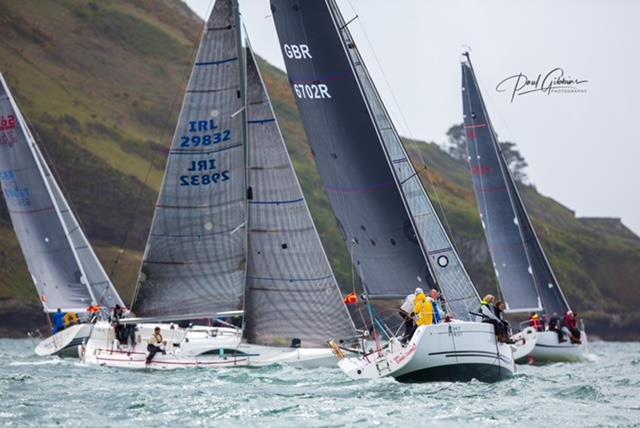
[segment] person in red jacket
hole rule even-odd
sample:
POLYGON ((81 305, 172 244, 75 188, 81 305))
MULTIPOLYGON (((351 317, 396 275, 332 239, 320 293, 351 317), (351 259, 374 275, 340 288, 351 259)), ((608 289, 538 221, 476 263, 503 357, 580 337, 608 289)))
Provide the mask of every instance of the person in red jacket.
POLYGON ((566 312, 563 321, 564 326, 563 330, 567 331, 572 343, 577 344, 581 344, 581 333, 578 327, 578 323, 576 315, 570 310, 566 312))
POLYGON ((544 324, 537 313, 532 313, 529 319, 529 325, 535 329, 536 331, 540 332, 544 331, 544 324))

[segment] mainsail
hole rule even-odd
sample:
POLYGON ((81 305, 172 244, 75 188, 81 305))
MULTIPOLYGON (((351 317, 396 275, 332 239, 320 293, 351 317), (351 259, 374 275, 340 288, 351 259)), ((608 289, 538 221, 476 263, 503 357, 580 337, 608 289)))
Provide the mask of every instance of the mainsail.
POLYGON ((464 121, 467 137, 470 167, 485 234, 502 293, 510 312, 526 312, 544 309, 547 313, 564 313, 569 308, 531 224, 513 178, 498 144, 495 132, 488 116, 468 54, 462 62, 462 78, 464 121))
POLYGON ((291 0, 271 0, 271 6, 278 36, 284 51, 285 63, 301 117, 326 191, 348 246, 354 264, 368 293, 371 298, 401 298, 418 287, 428 287, 430 275, 410 218, 396 184, 393 172, 383 151, 377 131, 329 9, 324 0, 299 1, 291 0))
POLYGON ((35 141, 2 76, 0 75, 2 85, 0 97, 0 180, 14 228, 45 311, 54 313, 58 308, 64 311, 85 311, 88 306, 97 303, 109 308, 117 304, 124 305, 99 262, 46 163, 35 141))
POLYGON ((245 300, 245 336, 249 342, 267 345, 289 346, 294 338, 301 339, 303 346, 322 346, 331 338, 343 338, 355 335, 355 329, 343 303, 339 289, 312 219, 283 139, 251 49, 247 47, 248 179, 250 191, 248 229, 248 261, 245 300))
POLYGON ((460 319, 469 319, 469 310, 477 306, 478 296, 434 210, 416 173, 334 2, 322 0, 299 2, 292 0, 271 0, 271 6, 286 65, 304 125, 333 208, 351 246, 354 261, 370 296, 377 298, 397 298, 405 295, 414 288, 438 284, 449 303, 450 310, 460 319))
POLYGON ((476 310, 479 300, 479 296, 438 216, 414 167, 396 129, 363 61, 347 26, 334 0, 328 0, 328 4, 331 9, 337 25, 368 104, 384 148, 393 168, 399 186, 423 247, 423 252, 427 254, 432 274, 446 299, 450 311, 460 319, 470 319, 470 311, 476 310))
POLYGON ((237 10, 230 0, 217 0, 206 25, 188 85, 169 155, 164 180, 155 211, 133 307, 137 315, 146 316, 209 313, 242 308, 246 265, 246 207, 244 91, 241 65, 242 61, 237 10))

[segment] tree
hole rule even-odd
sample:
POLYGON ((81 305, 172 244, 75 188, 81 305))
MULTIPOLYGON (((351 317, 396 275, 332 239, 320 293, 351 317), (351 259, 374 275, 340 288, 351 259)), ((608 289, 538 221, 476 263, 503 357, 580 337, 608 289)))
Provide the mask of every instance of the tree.
MULTIPOLYGON (((513 142, 505 141, 499 143, 502 152, 508 167, 511 172, 514 179, 519 182, 524 183, 528 183, 528 177, 525 170, 528 166, 528 164, 513 142)), ((466 135, 463 123, 451 126, 447 132, 448 142, 446 146, 446 150, 449 155, 457 160, 466 161, 468 157, 466 135)))
POLYGON ((450 127, 446 134, 448 138, 448 144, 447 151, 450 156, 458 160, 466 161, 468 157, 468 153, 466 143, 466 136, 464 126, 464 124, 460 123, 462 124, 457 124, 450 127))
POLYGON ((508 167, 512 174, 514 180, 524 183, 528 183, 528 177, 525 170, 528 166, 528 164, 522 155, 516 147, 516 143, 506 141, 504 142, 499 142, 500 147, 508 167))

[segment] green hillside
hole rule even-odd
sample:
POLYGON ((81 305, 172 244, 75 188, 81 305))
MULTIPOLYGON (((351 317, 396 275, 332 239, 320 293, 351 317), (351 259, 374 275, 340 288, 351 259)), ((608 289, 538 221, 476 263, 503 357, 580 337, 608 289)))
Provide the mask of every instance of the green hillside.
MULTIPOLYGON (((48 157, 72 205, 105 266, 124 297, 130 299, 168 149, 202 23, 184 4, 173 0, 56 0, 0 0, 0 67, 48 157)), ((616 221, 576 219, 573 212, 527 185, 521 189, 537 230, 571 304, 586 317, 598 321, 589 324, 590 330, 606 337, 631 338, 640 331, 640 292, 640 240, 616 221)), ((495 280, 481 228, 466 163, 455 160, 433 143, 406 141, 418 168, 424 169, 420 158, 429 163, 422 176, 457 244, 473 278, 482 292, 495 291, 495 280)), ((350 287, 350 262, 314 164, 285 74, 262 61, 262 70, 304 190, 338 278, 345 287, 350 287)), ((0 322, 0 334, 9 334, 6 324, 19 323, 22 315, 37 313, 37 298, 9 220, 4 201, 0 203, 0 322)), ((28 317, 31 326, 43 321, 34 315, 28 317)))

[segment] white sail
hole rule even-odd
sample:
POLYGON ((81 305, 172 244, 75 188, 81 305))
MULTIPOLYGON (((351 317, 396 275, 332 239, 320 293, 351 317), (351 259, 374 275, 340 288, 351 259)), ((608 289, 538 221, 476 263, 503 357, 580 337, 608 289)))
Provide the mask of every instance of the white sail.
POLYGON ((83 311, 92 304, 99 304, 108 307, 123 303, 102 267, 45 161, 1 74, 2 85, 0 97, 0 180, 14 228, 45 311, 53 312, 59 309, 66 311, 83 311))
POLYGON ((156 206, 133 307, 134 311, 140 316, 177 315, 189 313, 216 312, 242 308, 246 263, 246 206, 244 105, 241 72, 241 63, 236 11, 230 0, 217 0, 206 24, 185 96, 170 150, 162 187, 156 206))

